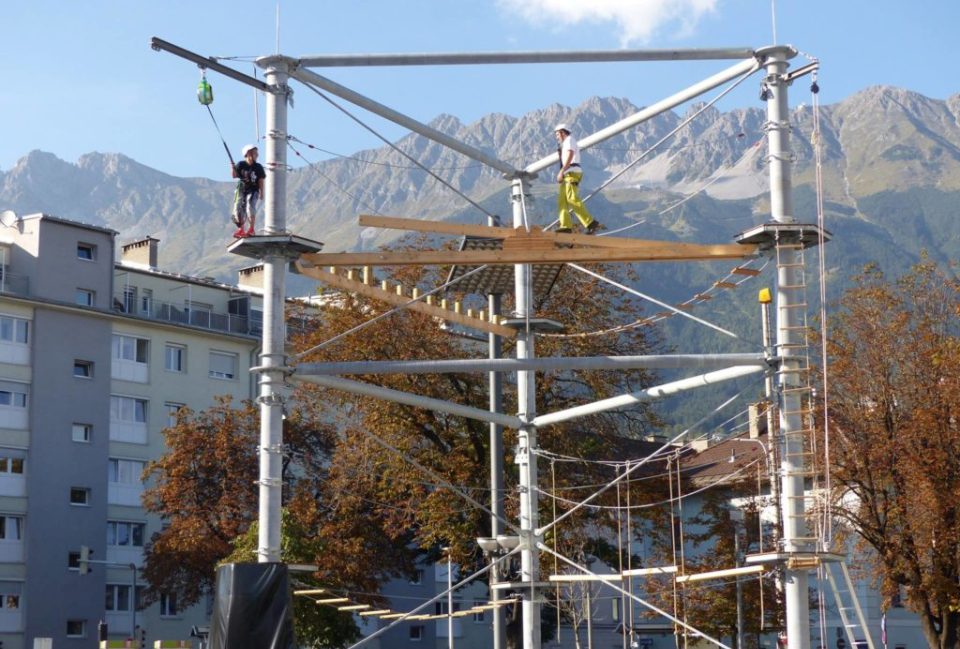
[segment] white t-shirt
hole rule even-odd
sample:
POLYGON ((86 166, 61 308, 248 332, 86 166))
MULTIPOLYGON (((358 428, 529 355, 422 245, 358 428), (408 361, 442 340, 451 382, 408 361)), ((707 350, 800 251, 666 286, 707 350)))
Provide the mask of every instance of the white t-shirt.
POLYGON ((572 151, 573 153, 571 164, 580 164, 580 152, 578 144, 576 140, 572 135, 568 135, 563 141, 561 147, 561 166, 565 163, 568 157, 568 151, 572 151))

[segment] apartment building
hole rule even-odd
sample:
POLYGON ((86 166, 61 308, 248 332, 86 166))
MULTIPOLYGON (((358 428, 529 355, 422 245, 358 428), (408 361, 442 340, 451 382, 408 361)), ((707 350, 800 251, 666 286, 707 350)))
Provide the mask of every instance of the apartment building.
POLYGON ((257 362, 261 315, 261 267, 243 268, 239 287, 158 269, 158 240, 149 237, 123 245, 116 255, 117 231, 40 214, 20 218, 14 226, 0 228, 0 641, 5 649, 32 647, 35 638, 51 638, 56 648, 95 647, 99 622, 106 622, 110 638, 144 637, 149 647, 158 639, 185 639, 192 625, 207 622, 207 602, 184 610, 174 593, 164 593, 160 601, 140 610, 136 607, 144 545, 163 523, 140 507, 145 463, 165 452, 161 430, 170 424, 179 408, 205 409, 221 394, 241 400, 254 395, 249 368, 257 362), (80 558, 84 545, 92 550, 90 572, 80 574, 80 558))

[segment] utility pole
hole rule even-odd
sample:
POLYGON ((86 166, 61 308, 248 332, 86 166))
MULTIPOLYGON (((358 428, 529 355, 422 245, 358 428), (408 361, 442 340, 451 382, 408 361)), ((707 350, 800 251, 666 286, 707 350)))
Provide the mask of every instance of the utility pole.
MULTIPOLYGON (((776 298, 776 332, 777 350, 781 358, 778 387, 780 394, 781 502, 783 530, 783 550, 787 555, 813 551, 805 519, 804 502, 805 457, 803 443, 805 425, 801 395, 805 381, 803 361, 797 352, 805 343, 800 310, 803 306, 804 268, 798 246, 785 246, 777 251, 778 274, 776 298)), ((771 214, 774 224, 780 226, 795 223, 792 201, 790 134, 786 73, 789 59, 796 51, 786 46, 773 46, 757 52, 765 56, 764 96, 767 107, 768 163, 771 189, 771 214)), ((789 560, 784 567, 784 589, 786 608, 788 649, 810 649, 808 587, 808 569, 802 566, 794 568, 789 560)))

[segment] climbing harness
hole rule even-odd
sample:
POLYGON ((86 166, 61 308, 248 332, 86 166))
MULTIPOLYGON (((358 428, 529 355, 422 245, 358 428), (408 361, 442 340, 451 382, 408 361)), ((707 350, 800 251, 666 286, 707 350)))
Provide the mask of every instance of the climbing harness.
POLYGON ((205 69, 201 67, 201 78, 197 88, 197 97, 200 104, 205 106, 216 129, 232 166, 236 166, 229 148, 224 138, 210 107, 213 101, 213 92, 212 87, 206 78, 205 69))

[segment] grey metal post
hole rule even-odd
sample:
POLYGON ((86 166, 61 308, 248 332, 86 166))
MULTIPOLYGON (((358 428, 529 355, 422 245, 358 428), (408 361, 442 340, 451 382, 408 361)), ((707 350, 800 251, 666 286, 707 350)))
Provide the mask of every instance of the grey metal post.
MULTIPOLYGON (((260 411, 261 417, 260 440, 258 562, 279 562, 281 542, 282 427, 283 407, 280 390, 284 379, 284 309, 286 258, 279 248, 267 252, 263 257, 265 290, 260 383, 260 411)), ((287 122, 288 73, 293 61, 280 55, 258 60, 257 64, 264 68, 268 87, 266 106, 266 144, 265 221, 263 229, 267 235, 284 233, 286 228, 287 122)))
POLYGON ((451 547, 446 548, 447 556, 447 585, 448 589, 447 594, 447 625, 448 649, 454 649, 453 624, 453 585, 452 566, 451 547))
MULTIPOLYGON (((504 532, 500 521, 504 515, 504 504, 505 500, 503 468, 503 427, 496 423, 491 422, 489 426, 491 505, 491 537, 495 538, 504 532)), ((494 371, 489 373, 489 402, 491 412, 499 413, 503 411, 502 374, 494 371)), ((491 609, 492 623, 493 649, 502 649, 505 645, 505 634, 504 617, 498 605, 491 609)), ((498 360, 502 355, 502 338, 494 333, 489 333, 489 358, 498 360)), ((491 293, 488 297, 488 308, 490 320, 494 322, 501 313, 501 295, 491 293)), ((500 580, 500 570, 496 556, 491 556, 493 565, 490 575, 491 586, 500 580)), ((496 605, 501 598, 499 589, 490 588, 490 601, 496 605)), ((488 224, 493 225, 491 218, 488 224)))
POLYGON ((137 624, 136 619, 137 599, 136 595, 137 581, 137 567, 135 563, 130 563, 129 566, 132 573, 131 612, 131 637, 134 641, 135 645, 137 640, 136 635, 137 624))
MULTIPOLYGON (((537 464, 536 456, 531 452, 537 446, 537 428, 531 423, 536 416, 535 385, 536 373, 525 369, 517 373, 518 393, 518 416, 522 422, 518 432, 518 441, 515 461, 519 466, 521 570, 521 581, 530 585, 522 589, 522 627, 523 649, 541 649, 540 616, 537 583, 539 575, 538 523, 537 464)), ((515 269, 515 283, 516 319, 524 319, 531 316, 532 292, 531 280, 532 274, 530 264, 516 264, 515 269)), ((513 223, 516 228, 524 227, 523 204, 526 181, 523 176, 512 180, 513 223)), ((533 333, 522 326, 518 331, 516 340, 517 358, 521 360, 535 356, 533 333)))
MULTIPOLYGON (((796 345, 803 343, 799 308, 803 301, 803 270, 797 249, 786 248, 779 251, 776 302, 777 348, 782 360, 779 378, 780 401, 781 497, 784 551, 788 553, 811 551, 804 515, 804 461, 802 433, 804 426, 800 391, 789 389, 801 386, 801 360, 796 354, 796 345)), ((773 46, 759 52, 765 55, 767 102, 768 161, 771 190, 771 216, 775 223, 790 223, 795 222, 792 203, 790 135, 787 82, 784 78, 789 58, 796 52, 787 46, 773 46)), ((788 649, 810 649, 808 574, 806 569, 791 568, 788 562, 784 570, 788 649)))
MULTIPOLYGON (((742 579, 738 574, 736 577, 736 623, 737 627, 736 632, 736 649, 744 649, 744 627, 742 579)), ((740 525, 735 523, 734 530, 734 540, 735 566, 740 568, 741 562, 739 539, 740 525)))

